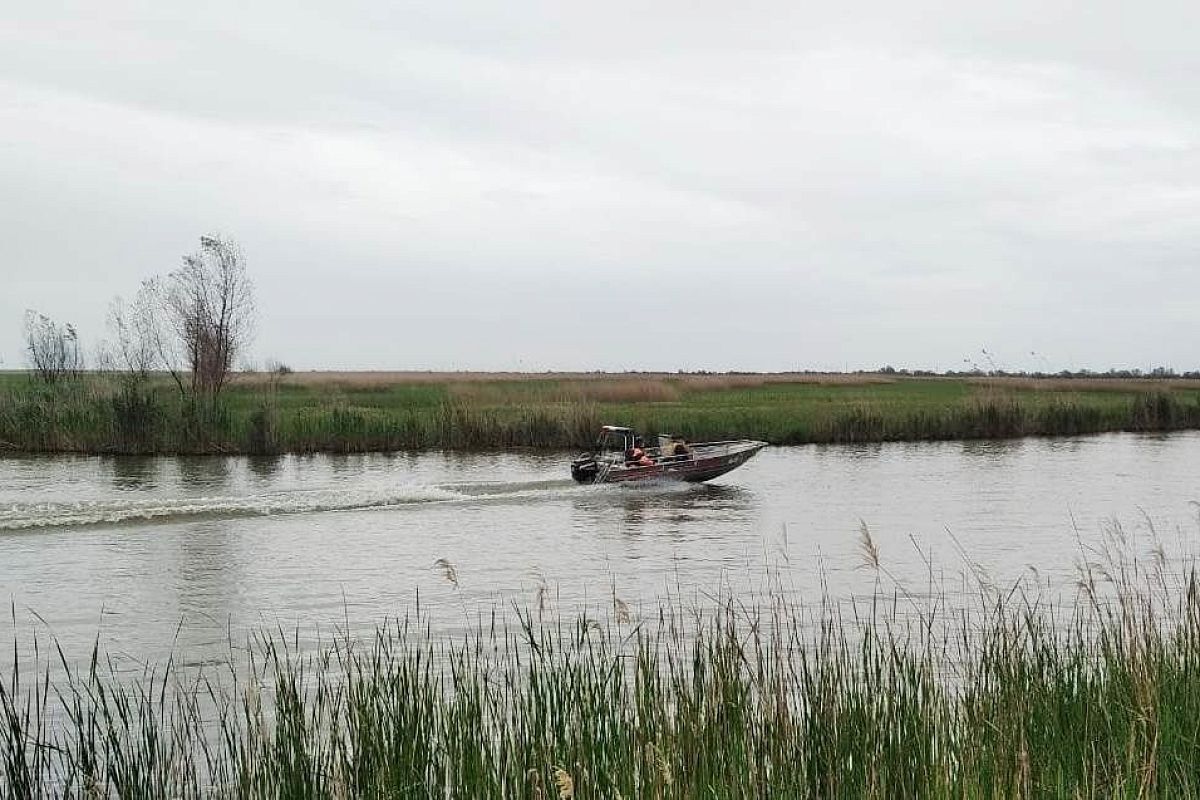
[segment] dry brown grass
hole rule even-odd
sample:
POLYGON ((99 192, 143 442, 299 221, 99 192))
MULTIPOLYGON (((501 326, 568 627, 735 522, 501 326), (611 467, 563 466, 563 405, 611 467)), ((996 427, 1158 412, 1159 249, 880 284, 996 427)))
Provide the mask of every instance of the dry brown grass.
POLYGON ((664 380, 642 379, 641 380, 579 381, 560 382, 554 381, 533 381, 512 383, 482 382, 448 384, 449 396, 460 402, 479 405, 527 402, 547 403, 624 402, 672 402, 680 399, 681 392, 678 386, 664 380))
POLYGON ((553 378, 550 373, 539 374, 498 372, 438 372, 416 371, 312 371, 291 373, 283 377, 283 383, 288 385, 307 386, 319 386, 332 385, 352 389, 377 388, 406 384, 452 384, 502 382, 553 378))
MULTIPOLYGON (((839 385, 866 385, 892 383, 896 378, 875 374, 833 373, 693 373, 645 372, 623 373, 591 372, 480 372, 386 371, 310 371, 290 373, 280 379, 283 385, 306 386, 331 386, 350 389, 371 389, 406 384, 445 384, 450 385, 554 381, 572 384, 641 385, 642 389, 614 389, 610 391, 669 395, 670 390, 644 388, 651 385, 664 386, 673 385, 689 390, 712 390, 750 388, 771 384, 797 383, 839 385)), ((239 373, 239 380, 252 384, 273 379, 270 373, 239 373)), ((588 390, 596 392, 598 400, 607 390, 588 390)))
MULTIPOLYGON (((445 385, 453 399, 470 404, 508 404, 519 402, 577 403, 582 402, 609 403, 678 402, 685 393, 753 388, 774 384, 811 384, 858 386, 893 383, 893 377, 868 374, 771 373, 748 374, 551 372, 543 373, 488 372, 309 372, 289 374, 282 379, 284 384, 349 390, 382 389, 399 385, 445 385)), ((251 384, 267 377, 254 375, 246 378, 251 384)))
POLYGON ((678 382, 689 389, 714 391, 732 389, 752 388, 773 384, 806 384, 848 386, 857 386, 887 384, 896 382, 894 377, 868 373, 761 373, 757 374, 687 374, 675 377, 678 382))

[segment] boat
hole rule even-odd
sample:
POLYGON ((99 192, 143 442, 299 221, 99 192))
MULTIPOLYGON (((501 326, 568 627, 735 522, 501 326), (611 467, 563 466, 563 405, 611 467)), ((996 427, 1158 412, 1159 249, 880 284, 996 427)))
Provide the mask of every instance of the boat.
POLYGON ((604 425, 593 449, 575 458, 571 465, 571 475, 579 483, 614 483, 661 479, 694 482, 706 481, 725 474, 745 463, 768 444, 758 440, 736 440, 695 443, 686 442, 679 437, 659 434, 659 446, 645 449, 646 458, 636 462, 629 457, 639 437, 632 428, 604 425))

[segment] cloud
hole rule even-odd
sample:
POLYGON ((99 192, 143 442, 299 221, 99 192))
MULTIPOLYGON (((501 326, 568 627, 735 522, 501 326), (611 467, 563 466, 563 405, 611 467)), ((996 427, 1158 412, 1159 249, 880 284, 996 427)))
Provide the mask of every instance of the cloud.
POLYGON ((0 199, 8 290, 0 298, 0 358, 17 363, 20 312, 28 306, 76 321, 86 334, 98 336, 108 295, 133 291, 140 276, 169 269, 203 232, 220 229, 244 242, 264 313, 258 348, 300 366, 533 368, 874 366, 883 363, 952 367, 975 342, 1061 355, 1064 367, 1164 361, 1191 368, 1182 315, 1169 331, 1113 337, 1102 315, 1079 315, 1081 331, 1060 331, 1058 309, 1083 301, 1099 312, 1132 303, 1143 320, 1166 302, 1156 290, 1195 291, 1200 201, 1199 98, 1186 78, 1199 61, 1182 30, 1197 11, 1184 5, 1131 16, 1121 5, 1097 5, 1083 15, 1062 4, 1015 4, 983 12, 956 4, 872 5, 814 9, 795 4, 571 8, 558 4, 411 6, 359 3, 338 8, 105 6, 29 6, 0 32, 0 171, 9 189, 0 199), (689 335, 665 308, 691 308, 689 335), (389 343, 419 341, 419 352, 389 343))

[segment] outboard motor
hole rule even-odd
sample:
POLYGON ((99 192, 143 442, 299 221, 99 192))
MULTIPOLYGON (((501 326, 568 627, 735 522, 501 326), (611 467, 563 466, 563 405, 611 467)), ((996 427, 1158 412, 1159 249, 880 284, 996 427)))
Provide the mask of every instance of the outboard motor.
POLYGON ((580 483, 593 483, 599 471, 599 467, 594 454, 588 453, 580 456, 573 460, 571 466, 571 474, 573 479, 580 483))

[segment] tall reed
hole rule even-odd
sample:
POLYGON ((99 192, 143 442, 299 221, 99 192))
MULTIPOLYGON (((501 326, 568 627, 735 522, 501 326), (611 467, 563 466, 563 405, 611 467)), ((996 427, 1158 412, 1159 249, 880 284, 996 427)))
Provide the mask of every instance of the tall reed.
POLYGON ((591 444, 601 423, 629 424, 648 434, 670 432, 701 440, 751 438, 778 444, 836 443, 1021 437, 1031 435, 1074 435, 1112 431, 1164 431, 1200 428, 1200 387, 1148 381, 1082 391, 1029 387, 1027 383, 933 379, 841 383, 786 382, 751 376, 723 381, 659 377, 645 380, 555 379, 373 385, 332 383, 318 390, 311 384, 235 384, 215 403, 191 402, 160 382, 129 386, 111 377, 93 376, 49 387, 10 381, 0 385, 0 450, 106 453, 197 453, 354 452, 408 449, 581 448, 591 444))
POLYGON ((812 607, 779 590, 764 597, 725 597, 694 604, 674 599, 632 614, 623 604, 606 616, 586 612, 542 621, 535 611, 492 612, 464 637, 440 637, 420 615, 384 624, 367 642, 346 636, 304 655, 281 633, 254 636, 244 656, 224 668, 182 670, 171 664, 129 680, 96 651, 81 665, 56 652, 59 663, 23 674, 19 657, 0 687, 0 759, 5 777, 0 797, 140 797, 771 798, 1200 797, 1200 595, 1194 570, 1113 561, 1082 574, 1076 604, 1064 612, 1038 595, 980 590, 978 602, 950 615, 943 598, 921 599, 878 585, 875 596, 849 604, 826 600, 812 607))

